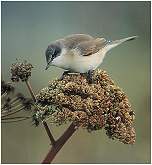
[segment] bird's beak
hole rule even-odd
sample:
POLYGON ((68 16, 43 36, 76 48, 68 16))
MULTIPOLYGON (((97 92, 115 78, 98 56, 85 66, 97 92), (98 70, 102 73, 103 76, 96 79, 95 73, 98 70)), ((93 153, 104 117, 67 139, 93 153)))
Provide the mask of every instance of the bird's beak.
POLYGON ((46 70, 49 68, 51 63, 48 63, 45 69, 46 70))
POLYGON ((49 66, 48 64, 45 69, 46 71, 49 67, 49 66))

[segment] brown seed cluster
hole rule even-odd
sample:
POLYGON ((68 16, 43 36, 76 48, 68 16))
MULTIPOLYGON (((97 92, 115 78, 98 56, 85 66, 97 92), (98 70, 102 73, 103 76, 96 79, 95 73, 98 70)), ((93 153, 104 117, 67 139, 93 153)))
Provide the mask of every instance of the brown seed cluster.
POLYGON ((101 70, 95 70, 92 75, 92 79, 93 83, 89 83, 85 75, 79 74, 72 74, 64 75, 62 80, 55 80, 49 83, 49 86, 43 89, 38 93, 37 98, 37 103, 39 107, 40 111, 37 112, 37 114, 44 114, 46 115, 41 115, 35 119, 40 120, 50 119, 53 123, 62 124, 67 121, 71 121, 75 123, 76 127, 81 127, 85 128, 89 131, 98 130, 104 128, 108 136, 113 139, 117 138, 122 142, 126 144, 133 144, 135 141, 135 131, 133 127, 134 113, 131 108, 130 104, 126 95, 113 81, 105 71, 101 70), (50 106, 56 107, 51 110, 47 113, 50 106))
POLYGON ((26 62, 28 61, 19 62, 17 61, 16 63, 12 64, 11 69, 11 80, 14 82, 18 82, 19 80, 23 81, 27 81, 31 75, 31 71, 33 67, 32 64, 28 63, 26 62))

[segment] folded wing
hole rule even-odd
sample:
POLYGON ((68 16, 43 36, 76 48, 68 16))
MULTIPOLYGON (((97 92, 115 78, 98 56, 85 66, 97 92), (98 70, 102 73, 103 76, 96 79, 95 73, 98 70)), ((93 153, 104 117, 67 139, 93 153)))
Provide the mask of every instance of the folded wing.
POLYGON ((89 56, 96 53, 107 45, 107 41, 103 38, 95 38, 97 39, 92 39, 87 41, 83 41, 76 45, 75 49, 79 51, 82 56, 89 56))
POLYGON ((80 43, 85 41, 89 41, 94 39, 92 36, 84 34, 74 34, 70 35, 62 39, 62 43, 63 42, 65 47, 71 49, 77 48, 75 47, 80 43))

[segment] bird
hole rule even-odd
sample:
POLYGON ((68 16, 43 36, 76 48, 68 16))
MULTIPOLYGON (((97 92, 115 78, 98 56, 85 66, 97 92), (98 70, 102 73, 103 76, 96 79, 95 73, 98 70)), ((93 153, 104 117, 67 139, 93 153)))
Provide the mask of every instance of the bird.
POLYGON ((57 40, 49 44, 45 52, 46 60, 47 63, 46 70, 51 66, 55 66, 61 68, 65 70, 65 72, 84 73, 88 73, 98 68, 101 64, 108 51, 109 51, 113 48, 127 41, 135 40, 133 39, 137 38, 137 36, 133 36, 117 40, 111 41, 113 40, 106 40, 105 38, 99 37, 101 38, 92 37, 91 35, 85 34, 72 34, 57 40))

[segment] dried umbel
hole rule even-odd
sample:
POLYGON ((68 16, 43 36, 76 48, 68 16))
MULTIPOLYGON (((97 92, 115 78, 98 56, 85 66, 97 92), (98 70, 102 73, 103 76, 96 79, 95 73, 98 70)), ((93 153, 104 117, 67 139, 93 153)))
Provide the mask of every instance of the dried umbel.
POLYGON ((79 74, 72 74, 64 75, 62 80, 55 80, 50 82, 49 86, 41 90, 36 97, 38 109, 33 117, 33 118, 38 126, 40 121, 47 120, 60 125, 68 121, 72 121, 76 127, 81 127, 85 128, 89 131, 99 130, 103 128, 106 130, 106 134, 112 139, 117 138, 122 142, 126 144, 133 144, 135 141, 135 131, 133 127, 134 113, 131 108, 130 104, 126 95, 113 81, 108 75, 106 71, 100 70, 95 70, 92 75, 92 83, 89 82, 85 75, 79 74))
POLYGON ((7 82, 3 81, 1 83, 1 116, 1 122, 3 123, 7 123, 20 121, 25 120, 30 118, 32 117, 23 116, 19 116, 19 112, 30 110, 31 110, 34 104, 34 103, 31 98, 27 98, 21 93, 17 93, 15 92, 15 88, 12 84, 12 83, 7 82))
POLYGON ((14 92, 14 85, 13 87, 12 83, 8 82, 6 83, 5 81, 1 81, 1 95, 10 94, 8 93, 14 92))
POLYGON ((28 61, 19 62, 18 60, 16 63, 12 64, 11 69, 11 80, 14 82, 18 82, 19 80, 23 81, 27 81, 31 75, 31 71, 33 67, 32 64, 28 63, 26 62, 28 61))

